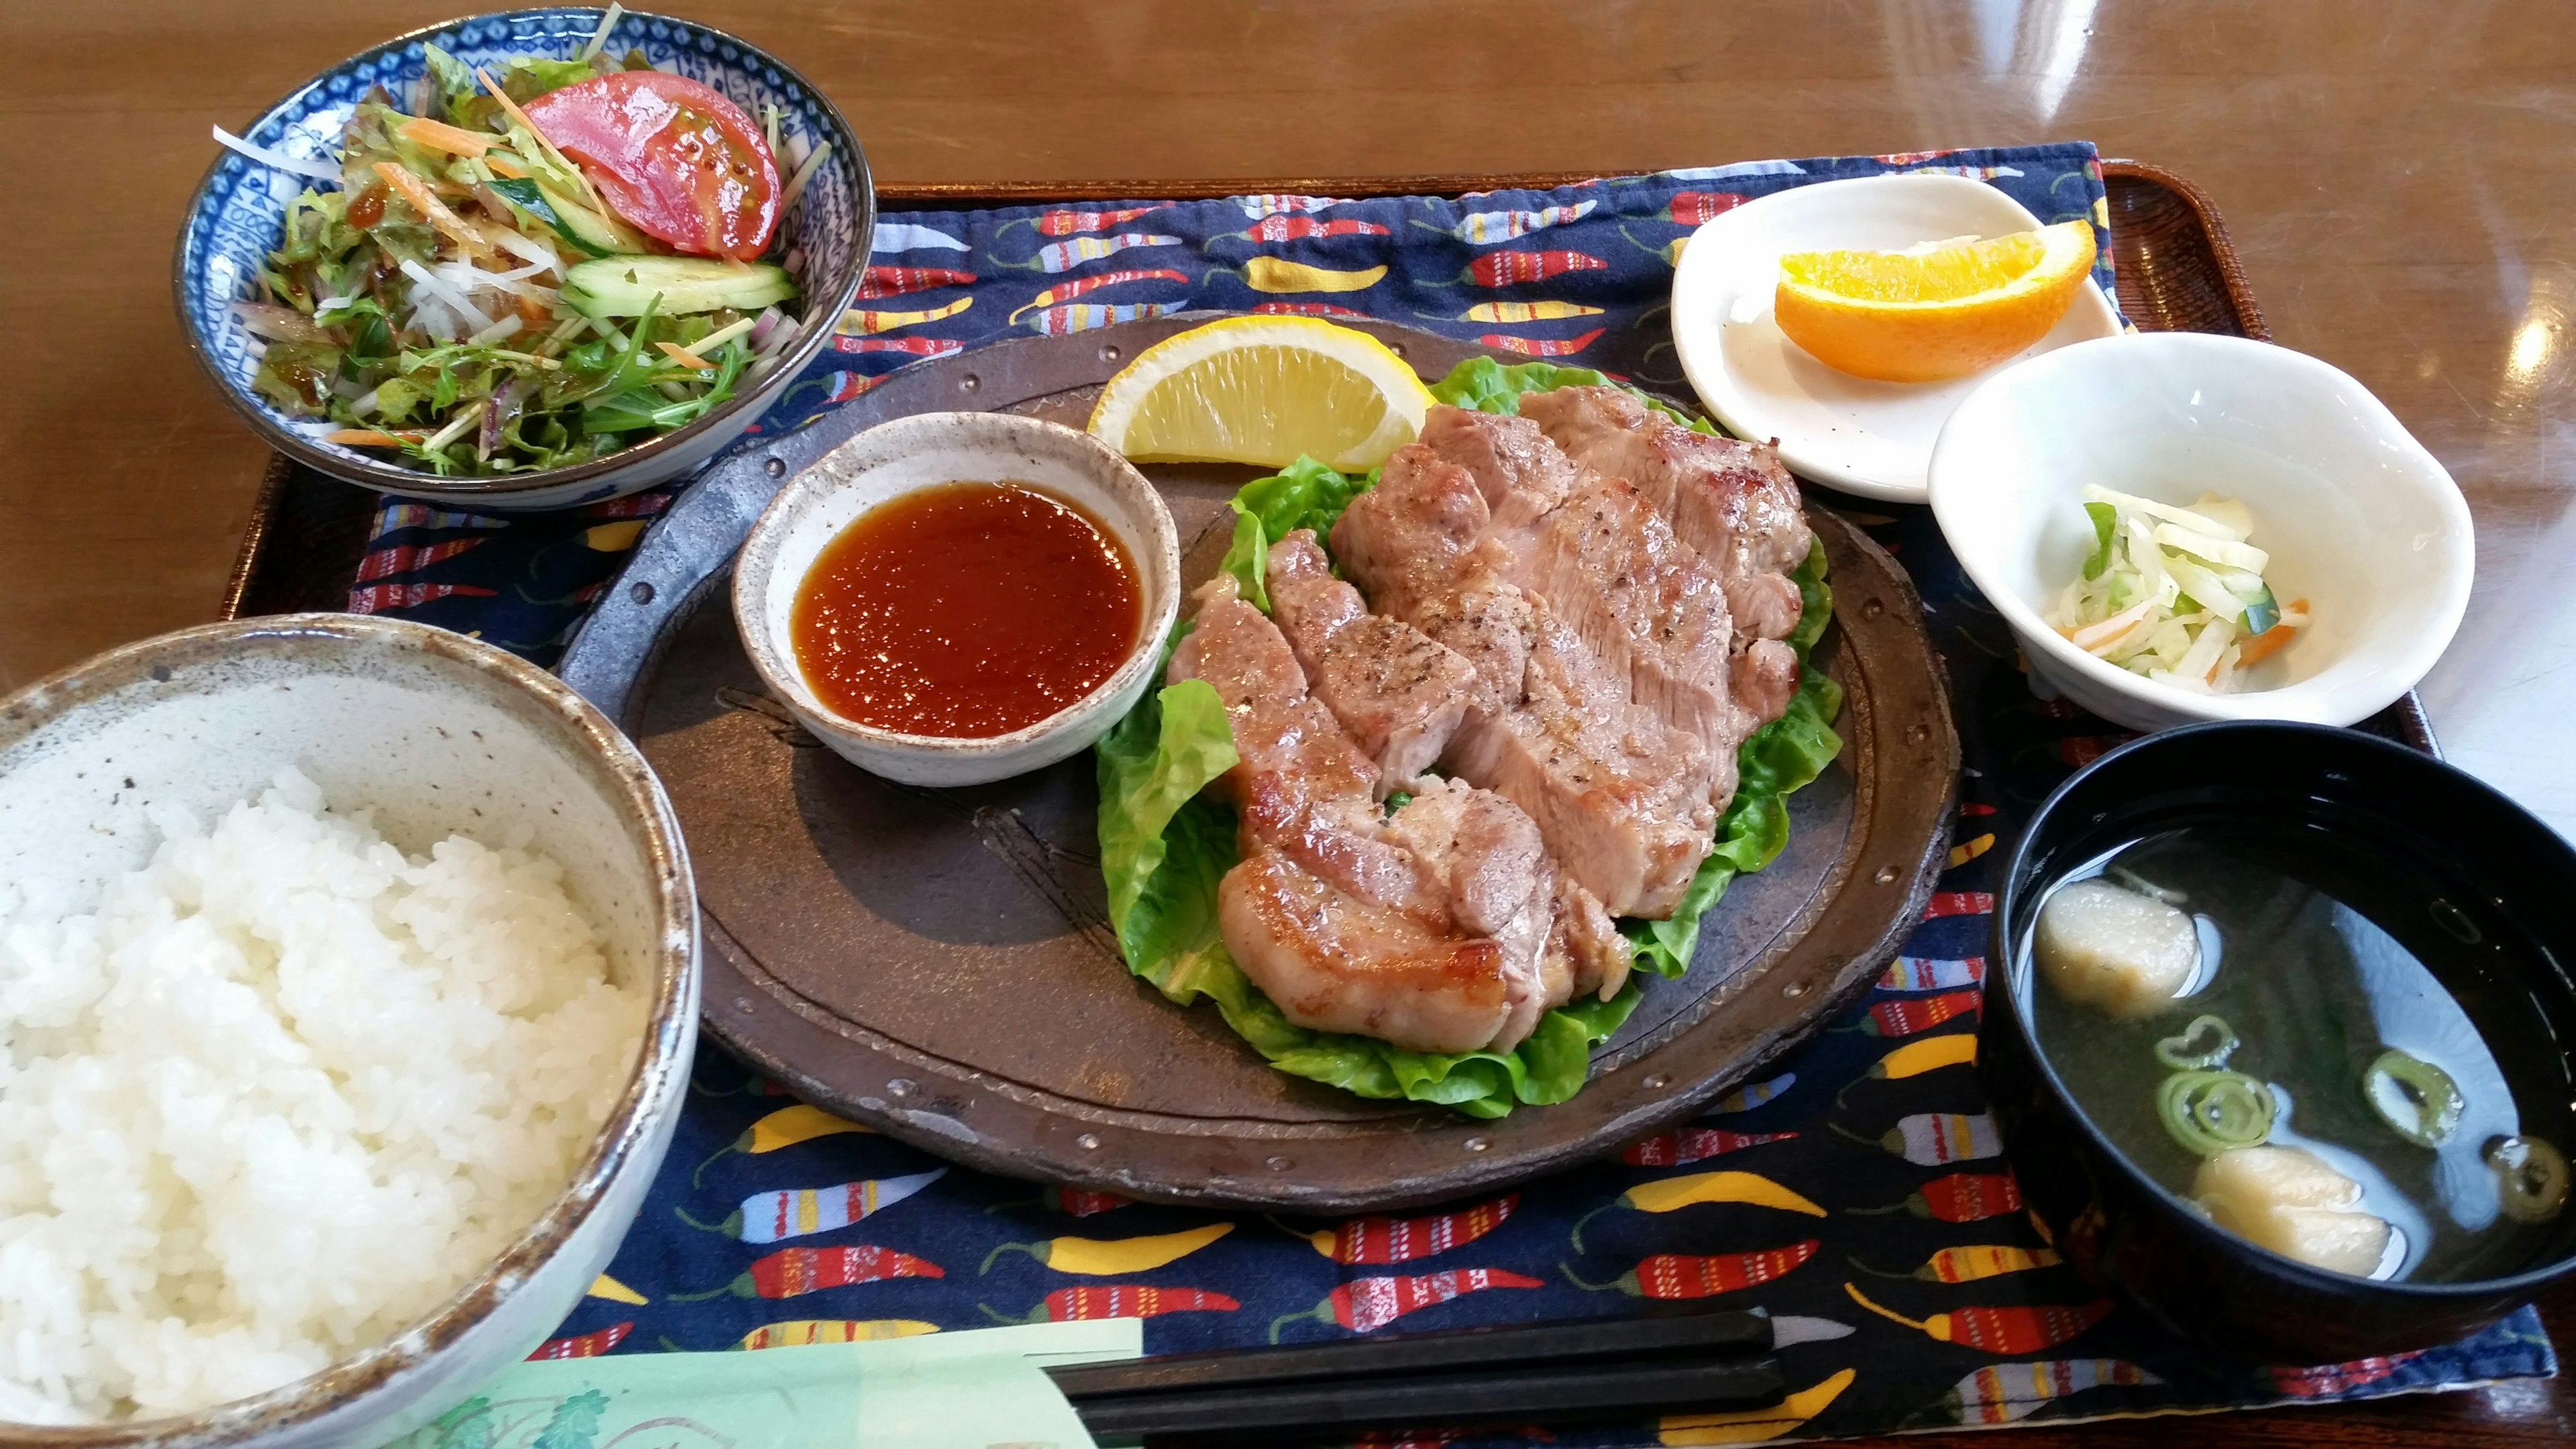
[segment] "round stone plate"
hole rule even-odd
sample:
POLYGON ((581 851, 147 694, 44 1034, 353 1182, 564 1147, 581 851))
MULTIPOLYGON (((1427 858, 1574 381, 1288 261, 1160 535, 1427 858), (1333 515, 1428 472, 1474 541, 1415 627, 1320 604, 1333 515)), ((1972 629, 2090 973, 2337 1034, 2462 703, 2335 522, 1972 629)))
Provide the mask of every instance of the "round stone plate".
MULTIPOLYGON (((1841 759, 1792 801, 1792 843, 1770 869, 1738 879, 1705 921, 1695 962, 1679 981, 1646 979, 1641 1007, 1595 1055, 1590 1082, 1572 1101, 1480 1122, 1443 1109, 1371 1101, 1273 1071, 1204 1004, 1183 1010, 1128 974, 1104 920, 1091 755, 992 786, 938 792, 871 777, 822 748, 767 697, 740 648, 723 587, 735 548, 780 482, 870 424, 931 409, 1010 409, 1082 427, 1101 384, 1139 350, 1206 317, 1195 315, 1001 343, 903 369, 816 425, 735 457, 703 478, 650 530, 564 657, 561 675, 630 731, 665 782, 682 822, 704 910, 707 1028, 803 1097, 895 1136, 986 1170, 1173 1202, 1335 1212, 1401 1207, 1479 1191, 1607 1153, 1685 1116, 1806 1036, 1873 977, 1922 910, 1943 856, 1959 756, 1945 691, 1911 584, 1891 558, 1830 510, 1809 508, 1828 553, 1837 614, 1815 657, 1847 690, 1841 759)), ((1224 503, 1257 469, 1155 465, 1144 470, 1168 496, 1192 585, 1212 574, 1230 528, 1224 503)), ((1434 380, 1473 349, 1403 327, 1362 323, 1434 380)))

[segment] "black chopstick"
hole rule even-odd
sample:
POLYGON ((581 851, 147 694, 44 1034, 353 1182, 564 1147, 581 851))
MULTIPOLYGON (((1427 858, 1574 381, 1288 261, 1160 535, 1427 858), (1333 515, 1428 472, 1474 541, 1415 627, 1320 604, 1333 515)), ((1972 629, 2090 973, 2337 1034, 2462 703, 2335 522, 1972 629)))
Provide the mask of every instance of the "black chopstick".
POLYGON ((1170 1393, 1133 1394, 1075 1400, 1073 1405, 1086 1430, 1102 1440, 1243 1444, 1312 1438, 1335 1431, 1406 1425, 1456 1426, 1569 1422, 1610 1417, 1632 1419, 1680 1409, 1717 1410, 1758 1407, 1780 1402, 1785 1385, 1777 1360, 1764 1356, 1649 1361, 1635 1365, 1493 1366, 1475 1372, 1303 1382, 1170 1393))
POLYGON ((1779 1401, 1783 1387, 1769 1317, 1759 1312, 1691 1310, 1657 1316, 1488 1327, 1261 1349, 1225 1350, 1047 1370, 1093 1436, 1122 1443, 1292 1443, 1337 1430, 1405 1424, 1455 1426, 1644 1416, 1666 1410, 1758 1407, 1779 1401))
POLYGON ((1098 1397, 1313 1382, 1345 1383, 1358 1379, 1504 1368, 1536 1363, 1557 1366, 1604 1362, 1633 1363, 1674 1356, 1739 1358, 1767 1354, 1773 1344, 1770 1318, 1758 1312, 1701 1310, 1668 1315, 1544 1324, 1504 1325, 1261 1349, 1224 1350, 1049 1369, 1057 1388, 1077 1403, 1098 1397))

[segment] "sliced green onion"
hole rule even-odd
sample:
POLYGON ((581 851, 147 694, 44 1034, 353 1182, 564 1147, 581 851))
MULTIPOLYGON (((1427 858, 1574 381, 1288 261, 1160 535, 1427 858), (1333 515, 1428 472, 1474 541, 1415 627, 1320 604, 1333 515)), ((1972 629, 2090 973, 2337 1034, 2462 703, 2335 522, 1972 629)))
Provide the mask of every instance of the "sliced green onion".
POLYGON ((2547 1141, 2536 1137, 2516 1136, 2495 1139, 2486 1146, 2483 1156, 2498 1178, 2500 1208, 2507 1216, 2524 1223, 2546 1222, 2559 1214, 2569 1194, 2569 1172, 2565 1157, 2547 1141))
POLYGON ((2400 1136, 2417 1145, 2431 1147, 2443 1142, 2457 1127, 2466 1103, 2447 1071, 2401 1050, 2389 1049, 2374 1060, 2364 1075, 2364 1093, 2371 1106, 2400 1136))
POLYGON ((2153 1051, 2157 1060, 2170 1069, 2183 1070, 2219 1068, 2242 1042, 2222 1018, 2212 1015, 2204 1015, 2194 1019, 2181 1033, 2158 1042, 2153 1051))
POLYGON ((2258 1145, 2266 1141, 2278 1109, 2269 1086, 2243 1073, 2219 1070, 2194 1070, 2172 1074, 2157 1088, 2156 1104, 2159 1117, 2176 1142, 2195 1155, 2209 1157, 2230 1149, 2258 1145))

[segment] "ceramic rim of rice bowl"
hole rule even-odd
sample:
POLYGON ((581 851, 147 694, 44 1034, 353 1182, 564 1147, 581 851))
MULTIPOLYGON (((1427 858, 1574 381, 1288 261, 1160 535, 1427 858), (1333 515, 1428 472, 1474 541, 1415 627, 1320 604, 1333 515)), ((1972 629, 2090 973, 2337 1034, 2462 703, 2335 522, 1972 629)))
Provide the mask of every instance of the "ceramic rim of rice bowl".
MULTIPOLYGON (((389 1405, 379 1419, 390 1426, 397 1415, 426 1420, 476 1385, 442 1383, 439 1360, 498 1314, 590 1221, 614 1182, 660 1154, 685 1087, 695 1035, 699 983, 697 903, 676 816, 644 757, 604 715, 552 675, 496 647, 427 624, 316 612, 239 620, 187 629, 105 652, 0 701, 0 792, 31 757, 23 748, 47 730, 78 727, 84 712, 115 716, 143 691, 160 691, 138 714, 247 658, 287 676, 366 672, 368 660, 424 656, 429 674, 467 677, 445 687, 530 714, 530 734, 558 748, 639 847, 649 880, 640 883, 642 933, 622 985, 644 998, 645 1016, 627 1080, 579 1157, 571 1178, 497 1256, 411 1324, 309 1375, 266 1392, 175 1415, 60 1426, 0 1420, 0 1446, 207 1446, 251 1441, 338 1442, 347 1433, 384 1435, 354 1401, 410 1385, 409 1403, 389 1405)), ((614 935, 593 906, 580 913, 603 943, 614 935)))

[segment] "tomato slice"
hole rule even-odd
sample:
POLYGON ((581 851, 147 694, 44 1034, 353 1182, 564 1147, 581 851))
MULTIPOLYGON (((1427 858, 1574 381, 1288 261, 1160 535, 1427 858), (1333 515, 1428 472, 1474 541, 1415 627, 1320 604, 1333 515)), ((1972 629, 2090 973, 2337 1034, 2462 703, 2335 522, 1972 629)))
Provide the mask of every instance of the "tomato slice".
POLYGON ((656 71, 625 71, 577 83, 540 96, 524 109, 545 138, 581 166, 611 208, 634 227, 684 252, 748 261, 762 253, 777 223, 781 183, 775 159, 753 120, 725 96, 698 81, 656 71))

